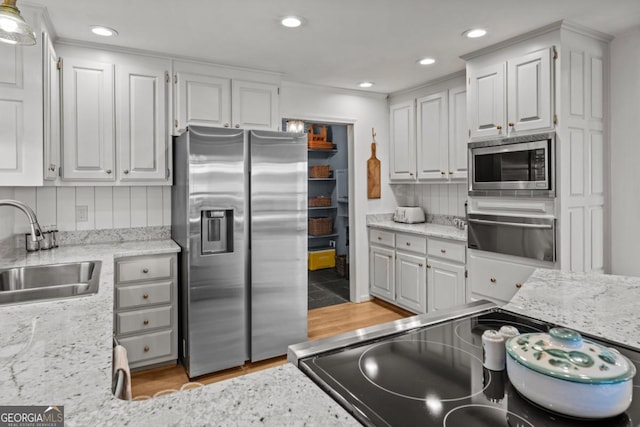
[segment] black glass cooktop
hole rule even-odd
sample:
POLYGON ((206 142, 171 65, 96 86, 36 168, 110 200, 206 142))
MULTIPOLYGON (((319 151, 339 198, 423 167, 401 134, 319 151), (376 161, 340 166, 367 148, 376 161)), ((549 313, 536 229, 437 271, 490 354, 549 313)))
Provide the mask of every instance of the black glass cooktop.
MULTIPOLYGON (((634 377, 633 403, 626 413, 612 418, 597 420, 573 419, 549 412, 522 397, 509 383, 506 371, 490 371, 483 367, 481 336, 486 329, 498 329, 504 325, 516 326, 521 333, 549 330, 553 325, 522 317, 498 309, 494 309, 482 314, 446 322, 308 358, 300 362, 300 368, 365 425, 384 426, 470 426, 474 427, 579 426, 638 426, 640 422, 640 381, 634 377)), ((593 340, 617 348, 640 368, 640 353, 603 340, 593 340)))

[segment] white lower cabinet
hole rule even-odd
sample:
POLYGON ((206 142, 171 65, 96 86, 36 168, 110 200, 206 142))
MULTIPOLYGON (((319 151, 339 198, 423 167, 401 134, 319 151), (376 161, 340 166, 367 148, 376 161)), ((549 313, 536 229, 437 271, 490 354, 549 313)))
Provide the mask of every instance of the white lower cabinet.
POLYGON ((463 242, 433 238, 429 238, 428 245, 428 265, 427 292, 428 312, 447 309, 457 305, 463 304, 467 301, 466 294, 465 278, 466 244, 463 242))
POLYGON ((175 362, 177 358, 178 327, 177 322, 177 257, 174 253, 160 255, 121 258, 115 261, 115 281, 114 334, 121 345, 127 349, 128 359, 131 368, 141 368, 164 363, 175 362))
POLYGON ((395 300, 395 261, 395 253, 393 249, 376 246, 372 245, 370 251, 370 292, 374 295, 390 301, 395 300))
POLYGON ((499 304, 503 304, 509 301, 522 286, 522 285, 539 265, 534 265, 534 261, 527 263, 523 261, 518 261, 507 256, 479 251, 469 250, 468 263, 469 276, 468 279, 471 300, 488 299, 499 304))
POLYGON ((427 282, 426 273, 426 255, 422 254, 411 254, 406 252, 396 251, 396 302, 400 305, 416 313, 426 313, 426 286, 427 282))

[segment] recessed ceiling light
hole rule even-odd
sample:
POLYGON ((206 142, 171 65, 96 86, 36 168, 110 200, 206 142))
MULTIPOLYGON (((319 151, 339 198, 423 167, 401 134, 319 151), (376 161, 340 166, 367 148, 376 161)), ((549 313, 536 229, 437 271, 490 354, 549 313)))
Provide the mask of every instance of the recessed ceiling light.
POLYGON ((117 36, 118 32, 114 29, 108 27, 100 26, 92 26, 90 27, 92 32, 93 33, 97 35, 106 37, 117 36))
POLYGON ((431 65, 435 63, 436 61, 435 59, 428 57, 416 61, 421 65, 431 65))
POLYGON ((284 26, 290 28, 296 28, 302 25, 303 19, 295 16, 288 16, 283 18, 282 17, 281 24, 284 26))
POLYGON ((364 82, 359 83, 359 87, 364 88, 368 88, 372 87, 374 83, 366 81, 364 82))
POLYGON ((464 32, 463 35, 467 37, 468 38, 477 38, 485 36, 487 33, 487 31, 483 29, 478 28, 476 29, 471 29, 464 32))

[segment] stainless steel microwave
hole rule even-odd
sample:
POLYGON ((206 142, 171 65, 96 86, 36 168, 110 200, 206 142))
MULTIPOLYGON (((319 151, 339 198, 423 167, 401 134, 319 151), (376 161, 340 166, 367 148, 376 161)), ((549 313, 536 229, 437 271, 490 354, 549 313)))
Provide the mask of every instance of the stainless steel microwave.
POLYGON ((546 133, 486 141, 469 143, 469 194, 473 196, 486 195, 508 195, 555 196, 555 133, 546 133))

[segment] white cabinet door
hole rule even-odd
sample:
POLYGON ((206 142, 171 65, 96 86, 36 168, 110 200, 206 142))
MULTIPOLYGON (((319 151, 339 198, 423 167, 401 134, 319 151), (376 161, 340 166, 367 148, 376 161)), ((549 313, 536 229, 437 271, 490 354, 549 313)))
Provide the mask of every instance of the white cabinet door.
POLYGON ((278 85, 238 80, 232 80, 232 98, 231 102, 232 110, 232 126, 239 128, 255 129, 276 130, 280 129, 278 123, 279 118, 278 85))
POLYGON ((225 127, 231 127, 231 79, 212 76, 182 72, 177 72, 174 78, 176 89, 175 97, 174 126, 174 134, 178 134, 185 130, 187 125, 195 125, 225 127))
POLYGON ((64 58, 63 65, 63 165, 62 175, 64 180, 115 181, 114 165, 114 150, 115 146, 114 129, 114 76, 112 64, 91 61, 75 58, 64 58))
POLYGON ((370 285, 370 292, 371 294, 393 302, 395 299, 395 288, 394 283, 395 275, 394 250, 371 245, 370 250, 370 271, 369 275, 370 285))
MULTIPOLYGON (((43 138, 42 117, 43 112, 42 61, 41 40, 34 46, 22 46, 0 43, 0 186, 40 186, 43 182, 43 162, 42 151, 43 138)), ((25 10, 25 19, 33 25, 36 16, 25 10)))
POLYGON ((448 137, 449 141, 448 146, 449 151, 448 162, 449 168, 447 172, 450 179, 455 180, 467 180, 467 150, 468 138, 467 115, 467 105, 466 88, 463 86, 449 90, 449 133, 448 137))
POLYGON ((426 271, 426 257, 402 252, 396 252, 396 302, 400 305, 416 313, 426 313, 427 282, 426 271))
POLYGON ((49 36, 47 33, 43 33, 44 65, 43 91, 44 101, 44 180, 56 180, 58 177, 60 165, 61 124, 60 109, 60 79, 59 60, 49 36))
POLYGON ((415 105, 414 100, 389 106, 390 107, 390 180, 396 180, 404 181, 416 179, 416 150, 415 127, 415 105))
POLYGON ((448 99, 447 90, 418 99, 417 103, 417 176, 419 180, 428 181, 446 181, 448 178, 446 169, 448 169, 448 99))
POLYGON ((464 265, 450 263, 429 258, 428 263, 428 286, 427 299, 429 312, 446 309, 457 305, 464 304, 466 300, 465 283, 464 273, 465 269, 464 265))
POLYGON ((168 68, 157 68, 149 65, 139 64, 125 64, 118 67, 117 78, 117 98, 116 109, 119 120, 119 158, 118 177, 121 182, 132 181, 166 181, 167 169, 168 147, 166 99, 168 68))
POLYGON ((552 48, 546 48, 514 59, 507 62, 508 124, 510 135, 537 130, 551 129, 553 125, 552 118, 552 48))
POLYGON ((469 250, 468 257, 468 265, 469 275, 468 280, 471 299, 478 299, 487 298, 501 304, 509 301, 515 294, 522 285, 530 276, 537 267, 505 259, 497 255, 490 254, 486 255, 469 250))
POLYGON ((468 124, 471 139, 487 138, 507 135, 504 127, 506 123, 505 107, 506 103, 505 92, 505 64, 501 63, 480 69, 468 68, 469 89, 467 94, 468 124))

